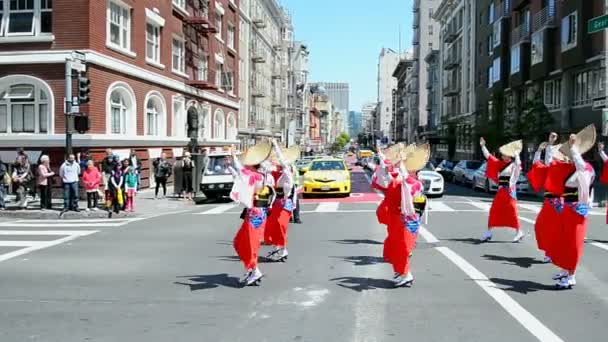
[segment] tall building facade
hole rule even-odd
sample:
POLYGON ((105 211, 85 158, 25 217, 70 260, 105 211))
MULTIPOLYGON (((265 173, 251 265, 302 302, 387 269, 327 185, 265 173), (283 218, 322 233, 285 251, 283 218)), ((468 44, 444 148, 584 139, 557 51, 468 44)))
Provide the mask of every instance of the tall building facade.
POLYGON ((413 47, 413 67, 415 70, 412 81, 416 89, 415 96, 417 96, 417 109, 409 114, 418 117, 412 120, 418 124, 413 128, 415 131, 409 134, 414 134, 414 139, 417 140, 429 138, 434 129, 428 119, 428 114, 427 107, 429 103, 427 84, 429 80, 425 58, 430 52, 439 48, 439 23, 432 18, 442 0, 413 0, 413 39, 412 43, 413 47))
POLYGON ((348 133, 351 138, 352 139, 356 138, 358 134, 362 132, 363 130, 362 113, 357 111, 349 111, 348 118, 348 123, 349 129, 348 133))
POLYGON ((382 138, 393 139, 392 123, 394 107, 393 104, 393 91, 397 86, 397 79, 393 77, 393 73, 400 60, 399 54, 391 49, 384 48, 380 51, 378 66, 378 79, 377 83, 378 89, 377 95, 378 107, 374 122, 373 133, 377 138, 382 138))
POLYGON ((310 121, 308 103, 308 97, 310 96, 308 80, 309 76, 309 57, 310 53, 306 44, 300 41, 295 41, 289 49, 290 67, 288 74, 288 85, 289 89, 288 94, 288 107, 293 116, 295 123, 294 143, 303 146, 307 145, 310 141, 310 121))
POLYGON ((238 71, 239 51, 239 9, 237 0, 214 0, 191 2, 183 0, 162 1, 144 0, 69 1, 65 0, 35 1, 3 1, 0 32, 0 149, 13 151, 17 145, 29 151, 50 154, 52 160, 62 160, 66 124, 64 112, 65 82, 65 63, 74 50, 82 51, 87 65, 86 75, 91 81, 90 103, 80 105, 80 111, 89 115, 91 126, 87 134, 74 134, 73 141, 75 149, 89 149, 95 159, 99 159, 106 147, 113 147, 117 154, 125 156, 134 148, 144 163, 143 186, 149 184, 150 161, 162 152, 178 156, 193 138, 199 146, 210 147, 238 143, 239 101, 238 71))
MULTIPOLYGON (((393 75, 397 80, 397 88, 395 89, 394 106, 394 115, 393 119, 394 129, 394 140, 397 142, 407 142, 411 141, 411 136, 412 116, 410 110, 413 109, 410 105, 409 101, 413 100, 411 95, 417 95, 412 92, 412 86, 408 87, 411 83, 411 74, 413 73, 414 61, 411 55, 400 60, 393 74, 393 75)), ((417 113, 417 105, 415 108, 417 113)))
POLYGON ((441 71, 440 83, 442 100, 440 126, 438 130, 439 146, 437 146, 438 152, 446 155, 450 158, 462 159, 471 158, 475 155, 476 147, 473 132, 475 128, 476 94, 475 90, 477 41, 476 13, 476 0, 443 0, 435 12, 434 17, 440 24, 440 38, 439 67, 441 71))
MULTIPOLYGON (((350 109, 349 104, 349 99, 350 91, 348 83, 330 82, 317 82, 313 85, 324 88, 327 95, 331 101, 335 108, 335 111, 347 117, 346 116, 350 109)), ((340 129, 345 132, 349 131, 348 130, 347 123, 345 121, 340 129)))
POLYGON ((254 125, 256 119, 251 117, 250 113, 251 109, 251 87, 249 82, 251 73, 251 33, 252 29, 251 12, 251 0, 240 0, 239 12, 240 16, 239 31, 239 101, 240 108, 239 115, 239 139, 243 148, 254 144, 256 129, 254 125))
POLYGON ((479 61, 477 65, 479 102, 478 109, 478 121, 486 124, 477 133, 500 132, 499 136, 503 141, 523 137, 531 144, 538 143, 542 136, 552 130, 565 134, 576 131, 589 124, 594 123, 599 131, 606 126, 602 112, 606 107, 606 32, 587 33, 589 20, 605 14, 605 5, 603 1, 552 0, 480 1, 477 12, 479 30, 478 49, 479 61), (527 121, 538 121, 537 125, 523 125, 527 121))
POLYGON ((377 107, 377 103, 373 102, 371 103, 367 103, 362 106, 361 111, 362 128, 364 132, 370 134, 373 132, 374 120, 374 115, 376 107, 377 107))

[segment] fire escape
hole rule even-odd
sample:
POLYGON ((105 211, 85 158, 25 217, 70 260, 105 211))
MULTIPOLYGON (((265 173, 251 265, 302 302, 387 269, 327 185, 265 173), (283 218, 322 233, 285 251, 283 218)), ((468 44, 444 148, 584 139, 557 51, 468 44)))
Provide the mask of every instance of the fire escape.
POLYGON ((188 6, 191 10, 188 15, 183 17, 184 27, 184 31, 186 35, 186 68, 192 71, 189 74, 190 78, 186 83, 191 86, 205 90, 217 90, 216 77, 216 72, 213 67, 215 63, 210 57, 213 52, 213 44, 214 40, 210 35, 218 32, 218 30, 213 24, 212 14, 215 13, 215 0, 188 0, 188 6))

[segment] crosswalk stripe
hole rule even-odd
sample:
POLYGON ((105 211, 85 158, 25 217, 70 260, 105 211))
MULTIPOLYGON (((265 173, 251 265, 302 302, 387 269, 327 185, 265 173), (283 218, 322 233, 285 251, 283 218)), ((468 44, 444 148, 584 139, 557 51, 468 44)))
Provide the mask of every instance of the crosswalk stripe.
POLYGON ((490 205, 486 203, 474 201, 470 201, 469 204, 478 208, 482 210, 486 211, 490 209, 490 205))
POLYGON ((0 240, 0 247, 29 247, 36 246, 44 244, 45 244, 49 241, 16 241, 4 240, 0 240))
POLYGON ((339 202, 321 202, 323 203, 319 203, 319 204, 315 210, 315 212, 334 212, 338 211, 339 206, 339 202))
POLYGON ((236 204, 223 204, 225 205, 220 205, 211 209, 198 213, 195 214, 199 215, 208 215, 221 214, 237 206, 236 204))
POLYGON ((605 250, 608 251, 608 245, 602 243, 596 242, 591 242, 590 244, 594 246, 605 250))
POLYGON ((528 210, 535 213, 539 213, 540 211, 540 207, 537 205, 528 204, 518 203, 518 207, 528 210))
POLYGON ((45 235, 50 236, 70 236, 68 235, 85 236, 97 231, 80 231, 74 230, 54 231, 50 231, 42 230, 44 231, 21 230, 0 230, 0 236, 16 235, 27 236, 45 235))
POLYGON ((106 223, 78 223, 58 222, 53 224, 49 223, 27 223, 11 222, 7 222, 0 224, 0 227, 27 227, 36 228, 51 227, 49 226, 56 227, 115 227, 119 227, 124 225, 129 222, 115 222, 111 221, 106 223))
POLYGON ((443 202, 441 201, 429 201, 429 210, 432 212, 452 212, 456 211, 443 202))
MULTIPOLYGON (((81 236, 75 235, 71 235, 60 239, 49 241, 44 241, 41 243, 38 241, 36 245, 34 245, 14 251, 0 255, 0 262, 4 261, 23 255, 30 253, 34 251, 54 246, 70 241, 75 240, 81 236)), ((90 231, 87 235, 94 234, 100 231, 90 231)))

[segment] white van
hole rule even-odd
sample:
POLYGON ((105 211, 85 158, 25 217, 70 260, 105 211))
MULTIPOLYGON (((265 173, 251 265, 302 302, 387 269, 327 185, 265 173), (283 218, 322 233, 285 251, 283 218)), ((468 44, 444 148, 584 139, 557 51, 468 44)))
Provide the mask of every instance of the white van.
POLYGON ((204 194, 206 198, 212 200, 224 197, 229 196, 233 185, 233 177, 228 166, 231 165, 231 160, 232 156, 227 152, 215 152, 208 155, 207 164, 204 169, 202 175, 199 189, 204 194))

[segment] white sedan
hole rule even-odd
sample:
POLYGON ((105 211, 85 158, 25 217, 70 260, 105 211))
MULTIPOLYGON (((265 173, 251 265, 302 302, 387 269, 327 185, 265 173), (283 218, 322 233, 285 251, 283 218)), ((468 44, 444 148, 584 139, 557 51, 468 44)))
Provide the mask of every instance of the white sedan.
POLYGON ((429 196, 433 196, 442 197, 444 193, 444 180, 443 176, 439 173, 435 171, 435 167, 429 162, 424 169, 420 170, 418 174, 418 177, 422 182, 424 186, 424 191, 425 195, 429 196))

